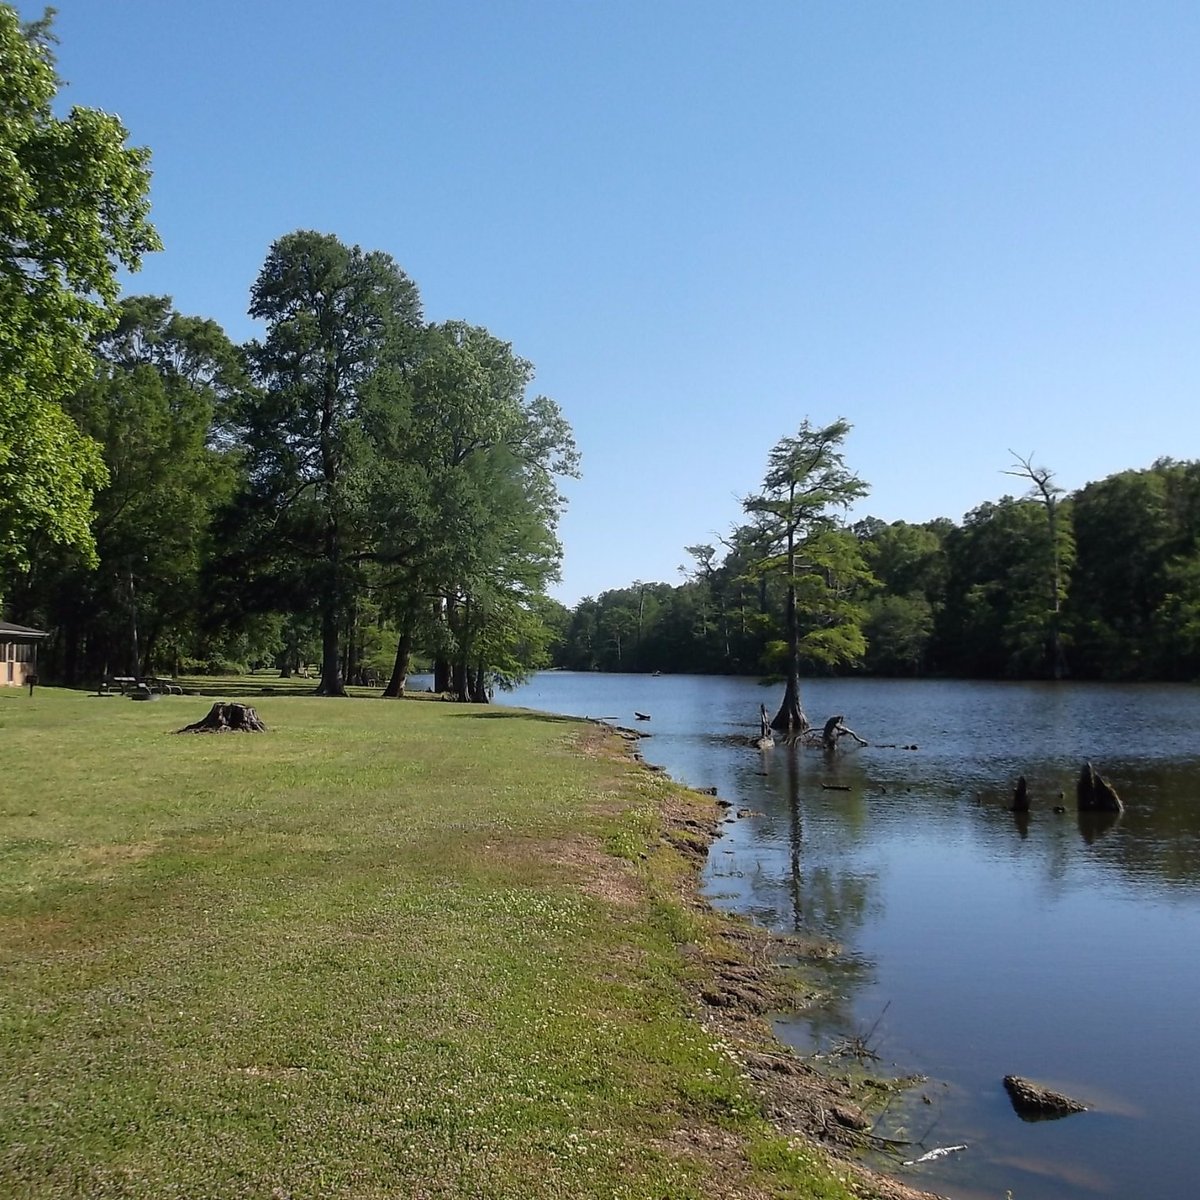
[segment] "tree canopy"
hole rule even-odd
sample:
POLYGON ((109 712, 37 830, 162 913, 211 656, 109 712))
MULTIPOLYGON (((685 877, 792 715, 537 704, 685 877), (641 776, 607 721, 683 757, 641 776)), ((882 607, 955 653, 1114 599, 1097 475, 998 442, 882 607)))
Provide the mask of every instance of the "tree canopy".
POLYGON ((117 268, 136 270, 144 254, 160 246, 148 218, 149 152, 126 146, 127 132, 116 116, 78 106, 62 119, 51 108, 60 86, 54 63, 49 9, 41 21, 23 27, 13 7, 0 4, 0 564, 26 565, 35 540, 75 546, 92 562, 95 554, 90 524, 92 494, 106 479, 100 447, 78 429, 61 404, 91 373, 90 338, 112 321, 111 306, 118 295, 117 268))
POLYGON ((785 588, 784 629, 786 643, 773 649, 774 656, 782 660, 786 694, 771 726, 789 732, 802 732, 809 726, 798 696, 802 660, 829 665, 858 660, 866 649, 861 630, 862 613, 850 589, 869 578, 857 540, 840 528, 838 514, 867 492, 867 486, 847 468, 841 447, 851 427, 843 418, 823 427, 814 427, 806 417, 795 435, 781 439, 771 451, 761 491, 745 499, 743 507, 753 520, 753 539, 762 552, 750 569, 755 575, 782 573, 785 588))

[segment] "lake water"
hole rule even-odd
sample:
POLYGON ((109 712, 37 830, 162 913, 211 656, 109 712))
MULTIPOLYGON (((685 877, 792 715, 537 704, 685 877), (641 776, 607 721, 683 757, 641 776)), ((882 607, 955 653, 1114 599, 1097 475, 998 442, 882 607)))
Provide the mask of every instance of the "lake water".
POLYGON ((1081 1200, 1097 1196, 1192 1200, 1200 1186, 1200 1141, 1194 1133, 1200 1086, 1200 690, 1187 687, 842 680, 809 682, 802 693, 808 715, 816 723, 837 712, 868 741, 919 747, 756 751, 732 740, 756 733, 759 703, 773 711, 781 692, 744 679, 543 673, 499 702, 634 725, 634 710, 650 714, 641 753, 690 786, 707 787, 759 815, 729 821, 711 852, 704 882, 712 903, 750 916, 777 932, 815 931, 838 939, 846 953, 829 971, 830 1002, 814 1012, 779 1017, 779 1034, 802 1051, 824 1051, 849 1034, 865 1038, 886 1070, 929 1077, 884 1114, 876 1132, 920 1141, 905 1157, 964 1142, 968 1150, 896 1173, 944 1195, 1022 1200, 1081 1200), (1028 1123, 1016 1117, 1000 1081, 1008 1073, 1024 1075, 1084 1100, 1093 1111, 1060 1120, 1028 1123), (1087 758, 1116 786, 1128 809, 1116 822, 1085 822, 1074 811, 1074 781, 1087 758), (1023 821, 1006 808, 1018 775, 1027 777, 1034 811, 1023 821), (1066 814, 1052 812, 1063 791, 1066 814))

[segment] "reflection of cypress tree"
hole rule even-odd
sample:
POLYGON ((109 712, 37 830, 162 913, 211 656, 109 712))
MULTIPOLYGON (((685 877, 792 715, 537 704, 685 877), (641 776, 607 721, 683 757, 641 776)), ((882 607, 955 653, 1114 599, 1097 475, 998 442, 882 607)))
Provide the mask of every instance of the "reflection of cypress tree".
MULTIPOLYGON (((840 941, 851 931, 862 927, 869 904, 874 876, 843 872, 832 864, 809 865, 806 871, 803 860, 804 846, 799 751, 794 747, 788 750, 784 759, 789 815, 789 840, 790 870, 788 884, 794 928, 817 930, 840 941)), ((854 828, 861 825, 861 812, 851 823, 854 828)))
POLYGON ((790 748, 786 761, 790 823, 790 853, 791 859, 790 888, 792 903, 794 929, 801 930, 804 924, 804 906, 802 898, 803 890, 801 856, 802 852, 803 830, 800 807, 798 774, 795 748, 790 748))

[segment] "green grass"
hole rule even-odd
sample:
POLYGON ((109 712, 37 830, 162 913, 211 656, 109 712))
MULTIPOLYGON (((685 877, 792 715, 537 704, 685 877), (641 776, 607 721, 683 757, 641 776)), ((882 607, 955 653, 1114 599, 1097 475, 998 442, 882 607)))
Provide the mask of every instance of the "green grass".
POLYGON ((264 735, 171 736, 208 710, 203 697, 165 697, 150 704, 43 688, 0 695, 0 1192, 4 1197, 360 1197, 581 1197, 850 1196, 820 1156, 779 1139, 759 1117, 756 1098, 729 1055, 695 1018, 678 939, 696 935, 696 920, 678 900, 684 864, 656 845, 658 807, 674 785, 610 756, 583 753, 579 723, 476 706, 264 696, 253 701, 272 732, 264 735))

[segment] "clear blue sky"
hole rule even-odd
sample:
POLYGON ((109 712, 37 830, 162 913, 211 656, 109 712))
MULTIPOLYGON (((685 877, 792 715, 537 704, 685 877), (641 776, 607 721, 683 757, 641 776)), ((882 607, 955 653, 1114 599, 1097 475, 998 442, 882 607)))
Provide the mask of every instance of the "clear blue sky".
POLYGON ((568 486, 562 597, 566 602, 638 579, 677 581, 685 544, 714 540, 739 517, 738 498, 757 486, 770 447, 802 420, 850 419, 849 462, 873 488, 857 514, 915 521, 963 513, 1020 485, 1000 474, 1014 449, 1052 467, 1067 489, 1158 457, 1200 458, 1200 5, 1149 0, 875 2, 783 0, 507 0, 315 3, 310 0, 59 0, 60 67, 70 101, 115 111, 154 156, 154 218, 165 242, 129 290, 172 294, 181 311, 214 317, 239 341, 254 335, 247 294, 272 240, 295 228, 313 228, 393 255, 420 286, 427 317, 483 323, 538 366, 536 388, 559 401, 583 452, 583 479, 568 486))

